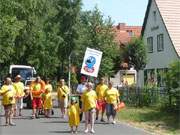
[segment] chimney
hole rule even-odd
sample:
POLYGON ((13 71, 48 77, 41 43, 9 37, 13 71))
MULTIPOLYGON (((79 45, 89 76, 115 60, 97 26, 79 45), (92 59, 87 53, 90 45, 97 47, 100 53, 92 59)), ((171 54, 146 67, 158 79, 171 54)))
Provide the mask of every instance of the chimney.
POLYGON ((126 24, 127 23, 119 23, 117 26, 117 28, 118 30, 123 29, 125 28, 126 24))

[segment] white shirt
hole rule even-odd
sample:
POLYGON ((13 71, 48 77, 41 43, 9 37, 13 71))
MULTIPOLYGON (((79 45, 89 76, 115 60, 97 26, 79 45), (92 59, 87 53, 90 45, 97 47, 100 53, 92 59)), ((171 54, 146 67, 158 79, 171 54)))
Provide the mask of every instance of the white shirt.
POLYGON ((78 84, 76 92, 77 91, 79 93, 83 93, 87 88, 86 89, 86 84, 78 84))

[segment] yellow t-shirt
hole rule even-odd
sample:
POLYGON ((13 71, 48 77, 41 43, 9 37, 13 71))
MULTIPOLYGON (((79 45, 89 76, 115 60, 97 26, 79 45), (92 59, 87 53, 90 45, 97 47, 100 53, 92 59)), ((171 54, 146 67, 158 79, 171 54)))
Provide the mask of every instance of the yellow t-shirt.
POLYGON ((80 109, 78 103, 70 105, 70 106, 68 110, 69 124, 71 126, 78 126, 80 122, 80 109))
POLYGON ((13 85, 16 91, 16 97, 23 97, 25 95, 24 90, 24 84, 21 82, 17 82, 13 83, 13 85))
POLYGON ((46 84, 45 86, 45 90, 49 89, 47 90, 50 92, 52 92, 53 89, 51 84, 46 84))
POLYGON ((15 96, 16 92, 13 86, 14 85, 4 85, 1 87, 0 94, 1 95, 3 96, 2 104, 5 105, 15 104, 15 96))
POLYGON ((88 91, 86 90, 83 94, 81 98, 82 100, 83 105, 84 109, 83 107, 84 110, 82 111, 86 112, 91 109, 94 108, 96 108, 96 104, 97 96, 95 91, 93 90, 88 91))
POLYGON ((68 98, 68 93, 69 95, 70 91, 68 87, 68 86, 65 85, 61 87, 59 85, 57 89, 57 94, 58 100, 64 100, 64 98, 68 98))
POLYGON ((33 97, 37 97, 40 98, 42 93, 41 90, 41 84, 39 83, 34 83, 36 82, 32 83, 33 84, 29 87, 31 87, 32 95, 33 97))
POLYGON ((104 84, 99 84, 98 86, 97 84, 96 91, 98 99, 99 100, 104 100, 105 92, 108 88, 108 86, 104 84))
POLYGON ((44 109, 52 109, 53 104, 52 103, 52 97, 51 93, 45 93, 44 96, 45 94, 44 100, 45 98, 44 103, 44 109))
POLYGON ((105 99, 107 103, 112 104, 117 104, 117 100, 119 100, 119 93, 117 89, 115 88, 110 88, 112 89, 108 89, 105 94, 105 99))

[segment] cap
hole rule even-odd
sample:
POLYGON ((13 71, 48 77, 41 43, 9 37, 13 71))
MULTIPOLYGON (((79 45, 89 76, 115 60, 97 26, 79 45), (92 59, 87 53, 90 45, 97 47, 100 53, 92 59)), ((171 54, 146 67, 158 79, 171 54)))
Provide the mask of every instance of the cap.
POLYGON ((81 81, 86 81, 86 77, 84 76, 82 76, 81 79, 81 81))

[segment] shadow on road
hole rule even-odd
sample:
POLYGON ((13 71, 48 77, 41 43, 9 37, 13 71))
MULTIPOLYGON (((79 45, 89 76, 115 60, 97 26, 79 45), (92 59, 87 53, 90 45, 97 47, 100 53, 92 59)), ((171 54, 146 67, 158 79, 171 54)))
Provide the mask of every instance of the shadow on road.
POLYGON ((49 133, 67 133, 68 134, 72 132, 68 131, 49 131, 49 133))
POLYGON ((21 117, 15 117, 12 119, 24 119, 31 120, 33 119, 29 116, 23 116, 21 117))
POLYGON ((68 123, 68 121, 48 121, 46 122, 40 122, 43 123, 68 123))

